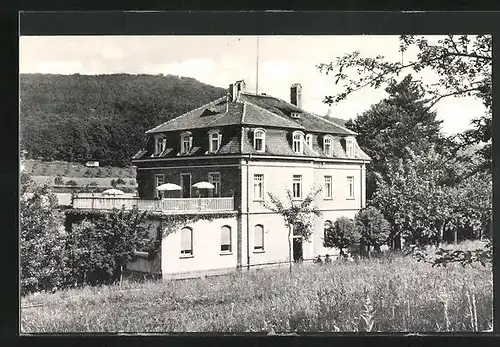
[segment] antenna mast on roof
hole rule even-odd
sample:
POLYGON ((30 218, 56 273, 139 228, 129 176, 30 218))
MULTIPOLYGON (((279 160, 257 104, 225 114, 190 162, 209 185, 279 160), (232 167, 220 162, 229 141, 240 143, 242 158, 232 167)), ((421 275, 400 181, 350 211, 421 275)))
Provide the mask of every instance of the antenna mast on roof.
POLYGON ((259 38, 257 35, 257 47, 256 64, 256 95, 258 95, 258 87, 259 69, 259 38))

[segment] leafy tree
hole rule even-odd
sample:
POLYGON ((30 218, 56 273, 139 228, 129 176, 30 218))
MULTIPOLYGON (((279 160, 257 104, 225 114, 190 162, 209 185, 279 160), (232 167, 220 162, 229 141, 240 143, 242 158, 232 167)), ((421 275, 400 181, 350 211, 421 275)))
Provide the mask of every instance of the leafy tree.
POLYGON ((286 191, 287 201, 286 203, 282 202, 277 196, 270 192, 268 194, 269 198, 269 202, 264 202, 263 206, 272 211, 280 215, 284 218, 285 225, 288 229, 289 270, 292 271, 292 247, 291 243, 292 233, 292 229, 294 235, 301 235, 305 241, 309 241, 310 237, 313 232, 313 225, 312 220, 314 216, 320 216, 322 212, 313 205, 315 200, 321 189, 311 192, 300 202, 293 198, 292 192, 288 189, 286 191))
POLYGON ((387 98, 372 106, 365 112, 353 119, 346 122, 346 126, 359 134, 358 141, 361 148, 373 159, 367 166, 367 199, 370 200, 376 187, 375 175, 380 174, 384 177, 387 173, 387 162, 397 158, 404 158, 407 152, 406 147, 416 153, 427 152, 434 144, 438 148, 447 148, 444 137, 440 134, 441 121, 436 120, 436 113, 429 110, 426 106, 425 94, 421 82, 413 80, 412 76, 408 75, 399 83, 392 81, 386 89, 389 94, 387 98))
POLYGON ((344 249, 355 245, 359 243, 361 236, 353 220, 346 217, 339 217, 330 228, 327 229, 325 233, 324 243, 324 247, 331 248, 335 247, 339 249, 341 256, 345 256, 344 249))
POLYGON ((54 184, 57 185, 62 185, 64 183, 62 177, 59 175, 57 175, 54 180, 54 184))
POLYGON ((44 290, 49 291, 63 287, 66 274, 65 269, 65 253, 64 249, 65 239, 62 214, 57 209, 57 199, 47 185, 41 186, 32 181, 28 174, 21 173, 20 196, 20 253, 21 275, 21 291, 23 295, 32 292, 44 290))
POLYGON ((149 237, 149 227, 146 223, 147 214, 145 211, 141 212, 135 208, 131 211, 115 210, 98 218, 83 221, 74 225, 69 233, 67 243, 69 263, 72 273, 72 277, 76 284, 92 284, 109 283, 119 279, 126 264, 133 259, 135 250, 149 250, 154 241, 149 237))
POLYGON ((72 180, 70 180, 66 182, 66 185, 73 186, 71 187, 76 187, 78 185, 76 181, 72 180))
POLYGON ((409 158, 403 159, 390 163, 389 172, 385 179, 379 177, 378 189, 375 193, 372 201, 373 205, 381 211, 392 226, 391 239, 401 235, 409 244, 419 244, 440 243, 446 230, 456 233, 461 229, 471 229, 474 234, 486 228, 491 214, 491 181, 482 174, 478 173, 456 184, 452 178, 460 175, 469 168, 457 162, 443 160, 442 156, 432 150, 427 153, 418 155, 409 151, 409 158))
POLYGON ((356 215, 354 220, 357 229, 361 236, 360 241, 362 245, 369 247, 373 246, 376 252, 380 253, 380 246, 387 242, 390 232, 390 224, 379 210, 372 206, 371 206, 359 211, 356 215))
POLYGON ((462 135, 463 145, 469 145, 473 143, 487 143, 479 152, 483 159, 468 175, 478 171, 489 171, 491 167, 491 126, 492 80, 491 74, 492 62, 492 35, 478 35, 474 36, 464 35, 459 36, 449 35, 435 43, 430 42, 428 38, 411 35, 401 35, 400 40, 400 51, 404 52, 411 48, 416 48, 418 52, 416 60, 405 63, 387 61, 384 57, 379 55, 374 58, 362 57, 358 51, 346 54, 334 62, 318 64, 318 69, 327 74, 333 74, 337 85, 341 81, 345 82, 342 87, 343 91, 336 95, 325 97, 325 102, 330 104, 342 101, 349 95, 363 88, 378 88, 393 83, 395 79, 401 72, 413 70, 417 73, 425 69, 432 71, 439 76, 437 82, 423 85, 430 98, 427 103, 427 108, 431 109, 434 105, 444 98, 453 96, 458 97, 472 96, 482 100, 487 110, 486 114, 474 120, 472 124, 473 128, 462 135))

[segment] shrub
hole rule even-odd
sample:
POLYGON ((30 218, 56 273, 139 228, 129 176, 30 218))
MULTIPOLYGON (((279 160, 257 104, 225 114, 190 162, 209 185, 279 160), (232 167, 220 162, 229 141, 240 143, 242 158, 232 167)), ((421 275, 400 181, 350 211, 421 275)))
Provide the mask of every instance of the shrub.
POLYGON ((121 178, 117 178, 116 180, 116 184, 119 185, 124 185, 127 183, 121 178))
POLYGON ((368 247, 373 246, 376 252, 380 252, 380 246, 386 242, 390 233, 390 225, 379 210, 371 206, 361 210, 355 215, 355 224, 357 229, 361 236, 360 241, 363 246, 368 247))
POLYGON ((113 178, 110 183, 113 188, 116 188, 117 186, 117 180, 116 182, 113 178))
POLYGON ((94 285, 114 282, 119 278, 126 263, 133 259, 135 250, 150 251, 154 243, 149 237, 148 227, 145 225, 146 213, 136 210, 128 211, 116 209, 109 213, 103 214, 91 220, 84 220, 74 225, 68 236, 67 248, 72 280, 77 284, 89 284, 94 285))
POLYGON ((57 175, 54 180, 54 184, 57 185, 61 185, 63 184, 63 180, 61 176, 59 175, 57 175))
POLYGON ((347 248, 358 244, 361 236, 355 225, 355 223, 350 219, 346 217, 339 217, 335 222, 333 226, 331 226, 327 229, 325 233, 324 244, 325 247, 329 248, 338 247, 341 255, 345 255, 343 250, 347 248))
POLYGON ((21 177, 20 196, 20 248, 21 282, 21 294, 24 295, 31 292, 57 289, 63 287, 65 275, 65 254, 64 250, 65 238, 63 231, 63 216, 57 209, 57 198, 46 185, 40 186, 31 180, 29 176, 23 173, 21 177))
POLYGON ((70 180, 66 182, 66 186, 67 185, 74 187, 78 185, 76 181, 72 180, 70 180))

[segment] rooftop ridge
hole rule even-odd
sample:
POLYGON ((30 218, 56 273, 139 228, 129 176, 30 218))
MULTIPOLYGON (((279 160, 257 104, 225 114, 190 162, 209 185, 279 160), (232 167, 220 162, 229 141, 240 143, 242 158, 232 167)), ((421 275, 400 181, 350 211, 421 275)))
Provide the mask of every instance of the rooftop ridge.
POLYGON ((292 120, 277 114, 273 112, 255 104, 249 101, 244 101, 242 102, 247 103, 256 108, 263 111, 268 113, 280 119, 282 119, 292 123, 293 124, 298 128, 301 129, 305 129, 305 127, 298 123, 292 120))
POLYGON ((208 122, 207 127, 211 125, 213 123, 214 123, 228 114, 229 108, 229 106, 220 116, 213 120, 209 123, 208 122))
POLYGON ((324 117, 321 116, 314 113, 308 112, 307 113, 313 116, 321 119, 328 123, 329 123, 338 127, 352 134, 353 135, 357 135, 359 134, 343 126, 329 120, 324 117))
POLYGON ((324 117, 323 117, 312 112, 310 112, 289 102, 285 100, 274 96, 264 95, 256 95, 248 93, 244 93, 251 96, 265 97, 270 98, 281 101, 287 104, 287 105, 291 105, 301 110, 303 113, 314 116, 314 117, 319 118, 325 121, 330 124, 334 125, 354 135, 358 135, 357 133, 343 126, 329 120, 324 117))
POLYGON ((178 116, 171 119, 153 128, 146 131, 146 133, 151 133, 163 126, 181 118, 191 114, 194 112, 207 107, 225 99, 225 96, 222 96, 222 97, 200 106, 201 107, 196 108, 178 116))

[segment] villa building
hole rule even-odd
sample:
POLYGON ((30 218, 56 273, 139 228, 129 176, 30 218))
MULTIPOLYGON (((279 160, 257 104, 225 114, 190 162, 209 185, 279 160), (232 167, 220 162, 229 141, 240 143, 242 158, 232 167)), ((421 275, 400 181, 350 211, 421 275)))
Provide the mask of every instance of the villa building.
POLYGON ((365 166, 370 159, 357 144, 355 133, 330 119, 308 112, 302 108, 302 86, 294 83, 290 89, 290 102, 267 95, 258 95, 246 92, 244 81, 238 81, 230 85, 227 95, 148 130, 146 146, 133 157, 133 162, 137 167, 137 175, 139 198, 133 203, 143 208, 161 210, 165 213, 206 213, 230 212, 229 217, 199 221, 183 227, 163 239, 161 251, 161 272, 164 278, 193 276, 287 263, 289 255, 288 244, 288 231, 281 216, 270 211, 263 206, 270 192, 286 202, 286 189, 291 190, 295 200, 300 201, 311 191, 322 188, 314 204, 322 211, 321 217, 315 217, 314 232, 309 243, 295 235, 292 243, 294 260, 309 260, 321 255, 336 255, 335 251, 323 247, 324 226, 342 216, 353 218, 357 211, 365 206, 365 166), (161 192, 155 188, 165 183, 172 183, 181 186, 181 191, 161 192), (205 180, 213 184, 214 189, 200 190, 193 188, 193 184, 205 180))

